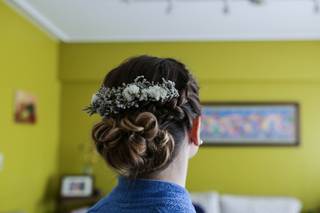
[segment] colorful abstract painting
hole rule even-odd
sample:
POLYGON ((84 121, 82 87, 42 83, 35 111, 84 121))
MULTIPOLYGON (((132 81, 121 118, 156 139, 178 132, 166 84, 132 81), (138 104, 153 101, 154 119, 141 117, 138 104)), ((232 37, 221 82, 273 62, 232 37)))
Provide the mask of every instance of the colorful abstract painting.
POLYGON ((233 103, 229 104, 217 103, 215 104, 204 104, 202 110, 201 137, 205 144, 234 145, 272 145, 297 145, 299 142, 299 108, 298 104, 276 104, 242 103, 233 103))

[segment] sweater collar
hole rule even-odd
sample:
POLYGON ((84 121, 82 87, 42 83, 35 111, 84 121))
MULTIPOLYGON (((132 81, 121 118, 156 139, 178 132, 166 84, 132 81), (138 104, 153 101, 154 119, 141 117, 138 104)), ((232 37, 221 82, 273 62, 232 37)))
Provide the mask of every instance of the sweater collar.
POLYGON ((163 188, 164 189, 171 189, 176 192, 179 193, 187 193, 187 190, 183 187, 175 183, 170 182, 166 181, 151 179, 144 179, 140 178, 136 179, 131 179, 121 176, 118 179, 118 187, 122 189, 137 189, 152 190, 156 189, 158 190, 163 188))
POLYGON ((175 198, 180 198, 186 201, 190 201, 189 194, 187 190, 183 187, 177 184, 169 182, 159 180, 149 179, 130 179, 120 176, 118 179, 118 184, 112 193, 114 198, 122 200, 123 199, 136 199, 141 200, 150 199, 175 198))

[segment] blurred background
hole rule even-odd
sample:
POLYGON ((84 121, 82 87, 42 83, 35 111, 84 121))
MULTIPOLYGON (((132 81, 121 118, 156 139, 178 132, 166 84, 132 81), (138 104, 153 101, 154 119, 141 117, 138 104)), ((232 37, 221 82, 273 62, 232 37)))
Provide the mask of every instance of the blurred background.
POLYGON ((187 64, 200 84, 200 94, 202 102, 273 102, 294 102, 300 106, 300 130, 299 145, 291 146, 220 146, 203 146, 196 157, 190 161, 187 187, 190 192, 209 192, 220 197, 217 202, 221 212, 240 213, 284 213, 299 212, 302 205, 302 212, 317 212, 320 205, 320 54, 320 9, 318 0, 82 0, 0 0, 0 95, 0 213, 33 213, 70 212, 90 205, 111 190, 116 183, 117 177, 104 163, 94 151, 90 134, 91 128, 100 117, 90 117, 81 110, 90 103, 92 94, 98 89, 103 78, 108 71, 128 57, 144 54, 175 58, 187 64), (267 201, 272 198, 279 202, 290 198, 296 210, 281 206, 282 210, 268 210, 268 202, 259 210, 252 210, 255 205, 250 202, 253 197, 267 201), (237 211, 236 204, 225 203, 223 195, 229 195, 230 199, 244 197, 249 200, 246 204, 250 210, 237 211), (60 192, 68 188, 68 181, 76 182, 85 177, 91 177, 85 180, 75 195, 60 192), (93 193, 87 194, 81 189, 86 188, 93 193))

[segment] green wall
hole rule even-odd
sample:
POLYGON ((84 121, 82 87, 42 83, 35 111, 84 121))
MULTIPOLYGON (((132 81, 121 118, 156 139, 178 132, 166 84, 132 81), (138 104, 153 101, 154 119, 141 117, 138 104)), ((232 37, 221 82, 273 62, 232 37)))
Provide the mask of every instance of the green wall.
MULTIPOLYGON (((0 2, 0 92, 2 100, 0 107, 0 131, 1 129, 0 151, 5 157, 4 169, 0 173, 0 211, 24 210, 30 213, 48 213, 53 207, 52 179, 60 174, 81 172, 86 161, 91 142, 90 129, 98 117, 91 118, 81 111, 89 102, 92 94, 96 91, 106 71, 115 66, 129 56, 143 54, 175 57, 186 63, 198 79, 201 87, 201 100, 206 101, 216 100, 236 101, 298 101, 301 105, 301 126, 302 144, 298 147, 202 147, 198 155, 191 160, 187 185, 190 191, 203 191, 214 190, 224 193, 256 195, 284 195, 295 196, 302 200, 306 208, 318 207, 320 203, 320 169, 318 169, 320 141, 320 115, 319 111, 320 101, 320 42, 227 42, 169 43, 108 43, 86 44, 60 44, 52 40, 6 6, 0 2), (17 88, 33 92, 38 98, 38 122, 35 126, 15 124, 13 120, 13 104, 14 92, 17 88), (62 84, 61 96, 59 80, 62 84), (59 148, 59 133, 61 137, 59 148)), ((110 191, 116 182, 116 175, 110 171, 100 158, 94 168, 97 184, 106 193, 110 191)))
POLYGON ((4 167, 0 174, 0 212, 19 210, 29 213, 44 213, 49 211, 53 207, 53 202, 50 190, 51 178, 57 173, 58 151, 59 83, 57 76, 58 64, 58 42, 51 39, 45 34, 17 14, 0 0, 0 93, 1 97, 0 112, 0 152, 4 154, 4 167), (36 125, 23 125, 14 123, 14 113, 13 108, 14 92, 19 89, 26 90, 36 95, 38 99, 38 121, 36 125))
MULTIPOLYGON (((320 134, 319 128, 320 124, 320 42, 224 42, 182 43, 111 43, 83 44, 60 44, 60 77, 62 84, 60 171, 64 173, 80 172, 83 168, 83 149, 87 149, 91 143, 90 136, 90 129, 98 117, 90 118, 80 110, 89 103, 91 95, 95 92, 107 70, 116 65, 128 56, 146 54, 175 57, 186 63, 198 79, 201 87, 201 101, 237 101, 298 101, 301 105, 301 128, 302 142, 299 147, 202 147, 198 155, 191 160, 187 185, 190 191, 199 191, 216 190, 222 193, 257 195, 282 195, 295 196, 302 200, 306 208, 312 208, 320 205, 320 170, 319 166, 320 134)), ((98 186, 108 193, 115 184, 116 176, 100 161, 94 167, 98 186)))

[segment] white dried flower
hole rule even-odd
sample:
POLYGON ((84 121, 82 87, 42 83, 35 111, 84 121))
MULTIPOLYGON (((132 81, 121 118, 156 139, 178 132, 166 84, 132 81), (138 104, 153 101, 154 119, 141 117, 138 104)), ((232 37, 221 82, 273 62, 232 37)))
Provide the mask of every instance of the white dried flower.
POLYGON ((130 84, 127 88, 131 94, 138 95, 140 90, 141 89, 137 86, 133 84, 130 84))
POLYGON ((96 94, 94 94, 92 95, 91 104, 92 104, 96 102, 99 98, 96 94))
POLYGON ((125 98, 126 100, 130 102, 130 101, 134 100, 135 97, 138 97, 140 89, 139 87, 133 84, 129 84, 128 86, 124 88, 122 94, 125 98))
POLYGON ((141 92, 140 99, 138 100, 144 101, 148 100, 148 94, 147 89, 142 89, 141 92))
POLYGON ((154 98, 155 100, 160 101, 158 100, 164 101, 164 99, 165 99, 167 95, 167 91, 163 88, 157 85, 153 86, 152 86, 146 89, 146 92, 150 98, 154 98))
POLYGON ((167 90, 165 88, 159 87, 160 98, 163 100, 165 100, 168 94, 167 90))

